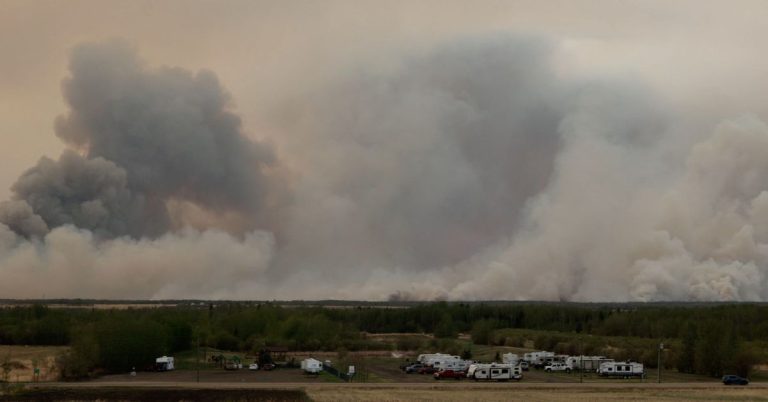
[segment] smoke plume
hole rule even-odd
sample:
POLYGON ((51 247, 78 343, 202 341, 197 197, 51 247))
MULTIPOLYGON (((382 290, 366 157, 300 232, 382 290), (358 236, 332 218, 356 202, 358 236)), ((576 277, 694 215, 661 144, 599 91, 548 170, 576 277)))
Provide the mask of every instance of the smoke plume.
MULTIPOLYGON (((14 199, 27 203, 49 228, 70 224, 107 237, 126 235, 136 237, 161 235, 171 229, 166 205, 169 200, 187 201, 211 211, 237 211, 257 223, 267 193, 268 181, 265 172, 276 160, 270 145, 249 139, 242 133, 240 119, 230 111, 230 97, 220 86, 214 74, 205 70, 195 74, 179 68, 148 69, 129 45, 119 41, 81 45, 74 49, 69 67, 71 76, 63 81, 63 94, 71 111, 56 120, 56 135, 81 155, 67 150, 57 162, 44 157, 37 166, 24 173, 13 187, 14 199)), ((26 233, 21 226, 13 226, 24 235, 40 235, 39 231, 26 233)))
POLYGON ((13 185, 13 199, 0 204, 0 293, 12 296, 274 299, 279 298, 643 301, 672 300, 767 300, 768 291, 768 126, 757 116, 733 117, 703 131, 700 118, 678 113, 641 81, 567 76, 558 70, 559 43, 532 37, 498 34, 457 39, 431 47, 407 50, 387 69, 361 63, 304 92, 289 92, 275 98, 261 126, 271 128, 268 140, 253 140, 244 133, 229 96, 211 72, 147 67, 124 42, 81 45, 74 50, 63 91, 70 112, 56 120, 55 132, 69 147, 58 160, 43 158, 13 185))

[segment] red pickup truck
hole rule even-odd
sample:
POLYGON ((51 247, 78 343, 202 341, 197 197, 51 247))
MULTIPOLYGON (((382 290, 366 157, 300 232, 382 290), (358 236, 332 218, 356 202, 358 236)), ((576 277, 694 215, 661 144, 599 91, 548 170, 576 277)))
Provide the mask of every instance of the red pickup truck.
POLYGON ((453 378, 459 380, 466 377, 466 373, 462 371, 457 371, 446 369, 434 373, 433 375, 436 380, 444 379, 449 378, 453 378))

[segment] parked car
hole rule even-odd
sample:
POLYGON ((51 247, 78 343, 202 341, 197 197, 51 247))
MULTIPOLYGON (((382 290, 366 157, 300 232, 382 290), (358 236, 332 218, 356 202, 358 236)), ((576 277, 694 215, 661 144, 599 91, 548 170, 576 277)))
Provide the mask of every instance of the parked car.
POLYGON ((261 368, 263 370, 268 371, 272 370, 276 368, 276 365, 271 363, 265 363, 267 364, 263 364, 261 368))
POLYGON ((724 385, 747 385, 749 384, 749 380, 745 378, 735 375, 726 375, 721 378, 724 385))
POLYGON ((571 368, 567 365, 565 363, 559 362, 553 362, 544 367, 544 371, 547 372, 560 372, 565 371, 563 372, 569 373, 571 372, 571 368))
POLYGON ((434 373, 433 375, 436 380, 451 378, 458 380, 466 377, 466 373, 462 371, 453 370, 449 369, 445 369, 434 373))
POLYGON ((521 361, 520 364, 521 369, 524 371, 528 371, 530 366, 529 362, 525 361, 521 361))
POLYGON ((418 371, 420 375, 421 374, 433 374, 438 371, 438 370, 431 366, 424 366, 418 371))
POLYGON ((248 369, 254 371, 259 370, 259 365, 257 363, 253 363, 249 365, 248 369))
POLYGON ((405 368, 405 372, 408 374, 417 373, 424 367, 425 367, 423 364, 419 363, 415 363, 410 365, 405 368))

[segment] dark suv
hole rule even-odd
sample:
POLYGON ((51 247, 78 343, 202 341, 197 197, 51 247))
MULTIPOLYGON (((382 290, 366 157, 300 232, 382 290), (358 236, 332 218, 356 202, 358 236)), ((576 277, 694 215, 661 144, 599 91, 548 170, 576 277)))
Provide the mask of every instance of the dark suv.
POLYGON ((749 380, 745 378, 735 375, 726 375, 721 378, 724 385, 747 385, 749 382, 749 380))
POLYGON ((410 365, 405 368, 405 372, 408 374, 414 373, 418 373, 424 366, 423 364, 419 363, 415 363, 410 365))

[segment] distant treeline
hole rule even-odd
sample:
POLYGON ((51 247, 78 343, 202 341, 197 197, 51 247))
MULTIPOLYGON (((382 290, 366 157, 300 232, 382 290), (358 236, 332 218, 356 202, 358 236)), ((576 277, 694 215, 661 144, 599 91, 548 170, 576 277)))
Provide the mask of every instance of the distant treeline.
MULTIPOLYGON (((723 358, 740 353, 743 341, 768 340, 768 306, 759 304, 693 305, 605 305, 554 303, 434 303, 392 307, 351 305, 332 308, 280 303, 229 303, 185 304, 173 307, 110 309, 85 308, 55 309, 40 305, 0 308, 0 344, 55 345, 73 345, 73 351, 67 362, 74 376, 97 367, 110 371, 123 371, 140 364, 151 364, 153 357, 190 349, 198 344, 225 350, 255 352, 266 346, 281 346, 296 350, 317 351, 395 349, 417 350, 431 346, 406 338, 394 345, 370 339, 364 333, 433 333, 436 338, 453 339, 460 333, 469 333, 476 344, 504 344, 498 340, 504 329, 525 329, 585 335, 675 340, 680 346, 674 355, 680 370, 718 375, 724 367, 706 368, 696 364, 695 357, 706 346, 711 350, 726 350, 723 358)), ((574 349, 575 343, 542 338, 536 340, 536 348, 559 347, 574 349)), ((652 350, 644 360, 653 360, 652 350)))

